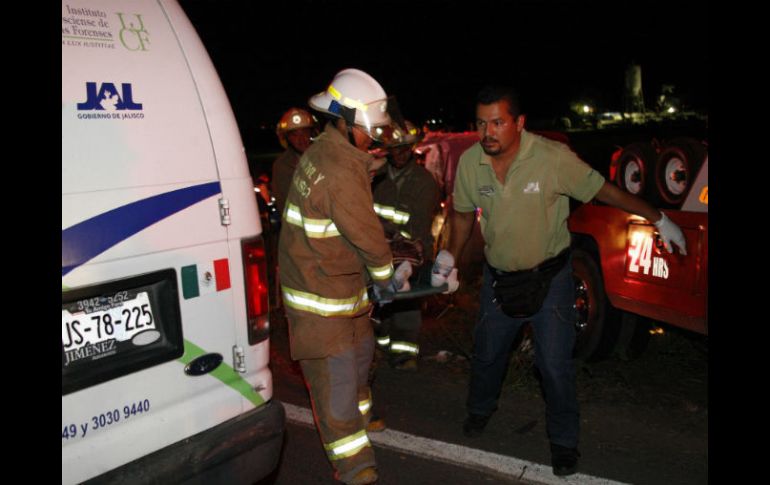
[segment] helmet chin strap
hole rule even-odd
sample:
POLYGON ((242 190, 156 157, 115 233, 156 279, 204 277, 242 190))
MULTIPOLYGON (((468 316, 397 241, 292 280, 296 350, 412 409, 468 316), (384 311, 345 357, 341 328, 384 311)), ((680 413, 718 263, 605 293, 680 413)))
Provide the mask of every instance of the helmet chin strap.
POLYGON ((348 139, 351 145, 357 147, 352 129, 353 130, 355 119, 356 109, 347 107, 342 105, 338 105, 339 112, 340 116, 344 119, 346 126, 347 131, 348 139))
POLYGON ((347 125, 347 129, 348 139, 350 143, 350 144, 357 148, 355 137, 353 133, 353 128, 351 125, 347 125))

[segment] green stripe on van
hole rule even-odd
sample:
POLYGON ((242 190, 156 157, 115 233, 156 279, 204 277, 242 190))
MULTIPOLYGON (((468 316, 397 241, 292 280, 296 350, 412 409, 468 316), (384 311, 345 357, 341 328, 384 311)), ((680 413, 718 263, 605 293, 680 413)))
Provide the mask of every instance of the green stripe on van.
MULTIPOLYGON (((266 402, 259 393, 230 366, 223 361, 210 375, 218 379, 233 389, 256 406, 262 405, 266 402)), ((184 355, 178 360, 186 366, 196 358, 209 353, 187 340, 184 340, 184 355)))

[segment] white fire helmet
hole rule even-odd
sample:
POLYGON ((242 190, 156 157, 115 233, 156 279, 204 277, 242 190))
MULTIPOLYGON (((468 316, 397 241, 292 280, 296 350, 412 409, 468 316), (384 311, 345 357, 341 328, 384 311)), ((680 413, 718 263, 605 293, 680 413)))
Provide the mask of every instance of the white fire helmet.
POLYGON ((311 108, 330 115, 343 118, 343 108, 355 109, 354 124, 365 131, 369 136, 376 140, 381 140, 384 127, 392 123, 388 110, 388 97, 384 90, 376 80, 368 74, 358 69, 349 68, 338 72, 326 90, 311 97, 308 102, 311 108))

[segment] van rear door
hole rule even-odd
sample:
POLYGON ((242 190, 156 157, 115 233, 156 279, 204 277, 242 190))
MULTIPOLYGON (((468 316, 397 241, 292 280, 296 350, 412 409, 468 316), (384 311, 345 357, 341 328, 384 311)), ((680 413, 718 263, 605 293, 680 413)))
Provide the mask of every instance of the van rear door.
MULTIPOLYGON (((232 286, 229 296, 232 300, 235 329, 234 361, 244 385, 250 390, 242 393, 244 411, 272 398, 272 377, 268 366, 269 346, 266 340, 269 334, 266 263, 263 242, 256 236, 262 232, 254 188, 239 131, 229 102, 219 79, 201 41, 184 15, 170 15, 180 45, 184 48, 189 66, 209 125, 209 135, 221 184, 223 206, 219 209, 227 215, 226 225, 232 268, 239 267, 238 271, 231 271, 232 286), (243 260, 250 264, 246 269, 239 268, 243 260), (245 243, 247 254, 242 254, 242 247, 245 243), (184 20, 176 24, 176 19, 184 20), (247 316, 247 299, 249 312, 247 316)), ((179 9, 177 5, 170 4, 166 7, 170 10, 179 9)))

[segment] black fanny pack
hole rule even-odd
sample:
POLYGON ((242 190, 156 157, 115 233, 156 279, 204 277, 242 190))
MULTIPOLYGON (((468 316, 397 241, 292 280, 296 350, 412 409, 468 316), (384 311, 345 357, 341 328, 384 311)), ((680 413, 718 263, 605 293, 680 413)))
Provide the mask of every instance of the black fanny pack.
POLYGON ((493 277, 494 302, 498 304, 503 312, 508 316, 518 318, 531 316, 539 311, 549 291, 551 280, 565 265, 569 258, 571 248, 567 248, 554 257, 547 259, 534 268, 528 270, 509 272, 498 270, 488 265, 493 277))

